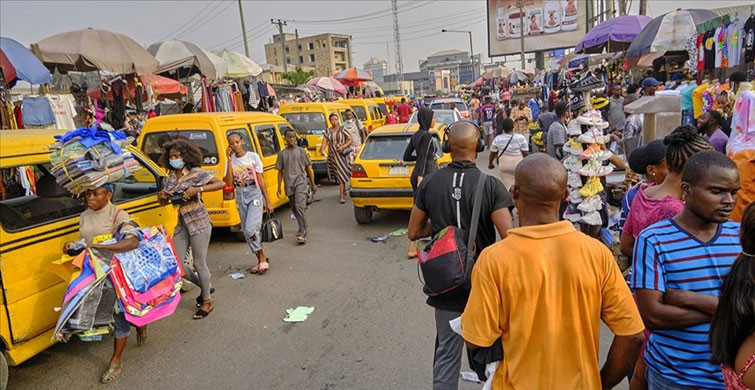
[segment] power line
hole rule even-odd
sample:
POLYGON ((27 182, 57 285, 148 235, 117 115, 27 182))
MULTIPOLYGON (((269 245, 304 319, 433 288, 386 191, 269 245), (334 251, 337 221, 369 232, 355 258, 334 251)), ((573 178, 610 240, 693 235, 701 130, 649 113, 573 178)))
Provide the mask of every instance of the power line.
MULTIPOLYGON (((314 21, 288 20, 286 21, 296 24, 302 24, 323 25, 360 23, 366 20, 372 20, 389 16, 391 15, 392 9, 389 9, 387 13, 384 11, 377 11, 367 14, 359 15, 337 19, 314 21)), ((420 2, 406 5, 400 10, 404 12, 412 10, 429 5, 437 1, 438 0, 430 0, 425 2, 420 2)))
MULTIPOLYGON (((170 37, 175 35, 178 32, 182 30, 191 23, 198 17, 204 13, 216 0, 212 0, 207 3, 203 9, 202 9, 189 19, 182 25, 178 28, 167 34, 163 37, 156 42, 161 42, 170 37)), ((220 3, 216 3, 216 7, 220 5, 220 3)))
POLYGON ((218 16, 225 12, 229 8, 235 4, 232 2, 227 2, 224 7, 220 8, 217 12, 203 20, 201 25, 193 27, 183 34, 186 36, 190 35, 193 33, 197 32, 200 28, 205 26, 208 24, 218 16))
MULTIPOLYGON (((419 39, 425 38, 439 34, 438 32, 433 32, 428 34, 401 40, 401 42, 418 40, 419 39)), ((384 44, 386 40, 381 40, 377 41, 371 41, 373 42, 367 41, 368 42, 362 41, 354 41, 355 46, 356 45, 379 44, 384 44)), ((481 22, 487 19, 487 17, 484 18, 475 22, 481 22)), ((448 26, 453 26, 453 24, 449 24, 448 26)))
MULTIPOLYGON (((215 44, 209 46, 212 48, 216 48, 221 47, 230 43, 240 38, 242 38, 242 34, 239 34, 231 38, 215 44)), ((265 22, 258 25, 247 30, 246 31, 247 34, 256 34, 263 30, 259 28, 265 29, 263 28, 269 25, 265 22), (259 31, 256 31, 253 33, 254 29, 259 31)))

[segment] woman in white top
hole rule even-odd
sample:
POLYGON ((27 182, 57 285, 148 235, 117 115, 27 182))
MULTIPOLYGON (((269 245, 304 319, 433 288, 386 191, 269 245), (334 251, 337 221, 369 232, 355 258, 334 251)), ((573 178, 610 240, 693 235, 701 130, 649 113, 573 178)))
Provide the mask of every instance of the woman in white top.
POLYGON ((514 133, 514 122, 509 117, 499 122, 501 125, 502 129, 497 129, 500 134, 495 137, 491 145, 491 151, 489 159, 489 169, 494 169, 494 161, 497 160, 500 179, 508 190, 514 183, 514 171, 519 162, 528 154, 529 148, 527 139, 521 134, 514 133))

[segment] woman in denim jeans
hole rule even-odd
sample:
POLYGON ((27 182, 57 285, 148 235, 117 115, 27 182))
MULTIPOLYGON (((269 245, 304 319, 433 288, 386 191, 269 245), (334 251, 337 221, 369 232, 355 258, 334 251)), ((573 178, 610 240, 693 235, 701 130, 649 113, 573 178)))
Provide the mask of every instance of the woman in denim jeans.
POLYGON ((269 263, 263 251, 260 233, 264 211, 272 213, 274 209, 269 198, 263 176, 263 165, 258 153, 244 150, 244 141, 240 134, 233 132, 228 137, 229 147, 227 151, 228 160, 224 180, 227 186, 235 186, 235 195, 237 208, 240 216, 242 230, 245 238, 253 253, 257 256, 258 264, 251 268, 250 273, 263 275, 269 268, 269 263))

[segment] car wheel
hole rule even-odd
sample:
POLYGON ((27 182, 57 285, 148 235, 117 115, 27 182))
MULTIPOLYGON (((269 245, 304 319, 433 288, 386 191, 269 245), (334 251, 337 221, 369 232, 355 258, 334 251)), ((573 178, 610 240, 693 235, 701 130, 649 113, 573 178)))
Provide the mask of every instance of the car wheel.
POLYGON ((373 214, 373 209, 368 207, 362 208, 364 207, 358 207, 354 206, 354 215, 356 220, 358 224, 367 224, 371 222, 373 214))
POLYGON ((8 379, 9 373, 8 366, 4 353, 0 352, 0 390, 5 390, 7 386, 8 379))

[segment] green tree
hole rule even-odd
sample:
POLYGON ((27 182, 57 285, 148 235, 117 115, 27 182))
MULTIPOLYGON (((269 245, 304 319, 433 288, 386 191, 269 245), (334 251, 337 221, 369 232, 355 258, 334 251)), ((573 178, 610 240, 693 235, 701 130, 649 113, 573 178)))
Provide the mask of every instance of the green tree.
POLYGON ((283 73, 281 76, 283 79, 289 81, 293 85, 297 86, 306 83, 309 79, 315 75, 315 71, 303 71, 302 67, 297 66, 294 71, 288 72, 283 73))
POLYGON ((435 91, 435 95, 436 95, 440 96, 445 94, 445 92, 441 89, 436 89, 435 91))

